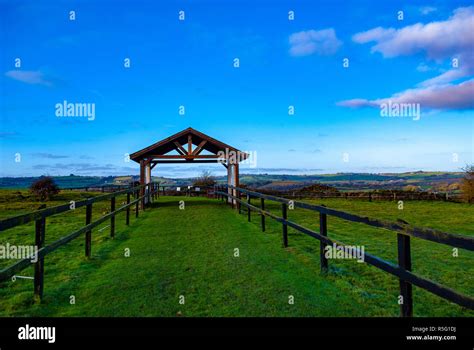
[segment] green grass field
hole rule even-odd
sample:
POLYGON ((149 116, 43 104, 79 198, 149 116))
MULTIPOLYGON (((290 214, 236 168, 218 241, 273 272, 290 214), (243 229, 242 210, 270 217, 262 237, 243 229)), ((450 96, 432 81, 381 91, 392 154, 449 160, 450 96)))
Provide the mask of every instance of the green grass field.
MULTIPOLYGON (((132 215, 130 227, 125 226, 125 213, 118 214, 116 239, 110 239, 107 223, 93 231, 92 259, 84 258, 84 239, 80 237, 45 258, 45 291, 43 304, 33 303, 32 280, 19 280, 0 284, 0 316, 287 316, 398 316, 398 280, 374 267, 351 260, 330 260, 330 272, 326 275, 320 273, 319 258, 319 241, 289 229, 289 248, 283 249, 281 241, 281 226, 267 217, 267 232, 260 231, 260 217, 253 212, 252 222, 248 224, 246 213, 240 214, 215 199, 180 197, 163 197, 136 220, 132 215), (179 210, 179 200, 184 200, 185 210, 179 210), (75 304, 70 304, 71 295, 75 297, 75 304), (295 304, 288 303, 291 295, 295 304), (184 296, 184 305, 178 302, 184 296), (237 247, 239 256, 234 255, 237 247)), ((414 225, 429 227, 466 235, 474 235, 474 207, 465 204, 436 202, 405 202, 404 210, 398 210, 396 202, 370 202, 355 200, 332 199, 313 201, 337 209, 382 219, 396 220, 400 218, 414 225)), ((451 247, 412 238, 413 271, 468 295, 474 295, 474 253, 459 249, 459 257, 453 257, 451 247)), ((328 230, 331 237, 349 244, 364 245, 367 252, 390 261, 396 262, 396 233, 328 217, 328 230)), ((414 287, 414 316, 474 316, 473 312, 414 287)), ((85 209, 81 209, 47 219, 46 244, 84 225, 85 209)), ((0 195, 0 217, 4 218, 36 209, 39 204, 24 192, 1 190, 0 195)), ((34 244, 34 225, 25 225, 1 233, 0 244, 34 244)), ((317 213, 301 209, 289 210, 289 219, 309 228, 317 229, 319 221, 317 213)), ((84 198, 92 193, 63 192, 51 205, 84 198)), ((108 201, 94 206, 94 219, 108 212, 108 201)), ((278 213, 280 205, 266 202, 268 210, 278 213)), ((33 268, 27 268, 20 275, 32 276, 33 268)), ((1 268, 11 265, 11 261, 0 261, 1 268)), ((126 199, 121 197, 117 202, 117 208, 126 199)))

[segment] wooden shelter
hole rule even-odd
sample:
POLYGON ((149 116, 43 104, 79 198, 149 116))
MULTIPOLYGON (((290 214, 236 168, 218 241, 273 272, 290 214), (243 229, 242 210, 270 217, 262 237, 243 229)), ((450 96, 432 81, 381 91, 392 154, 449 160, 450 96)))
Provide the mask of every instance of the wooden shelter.
POLYGON ((140 164, 140 184, 147 184, 151 182, 151 170, 158 164, 185 164, 208 163, 220 163, 227 168, 227 184, 239 187, 239 162, 248 158, 249 155, 229 145, 215 139, 190 127, 169 137, 140 150, 130 155, 131 159, 140 164))

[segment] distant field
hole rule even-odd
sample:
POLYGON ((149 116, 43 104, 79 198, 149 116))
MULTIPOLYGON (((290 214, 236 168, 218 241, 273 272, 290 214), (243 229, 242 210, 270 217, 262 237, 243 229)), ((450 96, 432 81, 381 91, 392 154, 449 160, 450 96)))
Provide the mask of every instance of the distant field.
MULTIPOLYGON (((252 223, 247 223, 246 213, 241 215, 217 200, 192 197, 162 197, 153 208, 142 213, 137 221, 132 215, 130 228, 124 225, 124 213, 117 216, 117 239, 110 239, 108 228, 93 233, 92 260, 85 259, 82 237, 46 257, 45 273, 45 298, 42 305, 32 303, 32 283, 26 279, 0 284, 0 316, 236 316, 398 316, 398 280, 368 265, 351 261, 330 261, 330 273, 326 276, 319 274, 319 241, 289 229, 289 248, 281 248, 281 226, 267 217, 267 233, 260 232, 258 214, 252 214, 252 223), (178 200, 185 200, 185 210, 178 210, 178 200), (288 305, 288 295, 295 296, 295 305, 288 305), (131 249, 131 258, 124 257, 124 248, 131 249), (186 297, 185 306, 178 303, 180 294, 186 297), (76 305, 69 305, 70 294, 76 297, 76 305), (234 257, 234 248, 239 248, 240 257, 234 257)), ((371 202, 356 200, 332 199, 313 201, 330 207, 377 218, 393 220, 400 218, 414 225, 428 227, 466 235, 474 235, 474 207, 465 204, 438 202, 406 202, 403 210, 398 210, 396 202, 371 202)), ((469 295, 474 295, 474 254, 463 250, 454 258, 450 247, 412 238, 413 270, 417 273, 469 295)), ((367 252, 396 263, 396 233, 328 217, 329 236, 348 244, 364 245, 367 252)), ((474 316, 472 312, 414 287, 414 316, 474 316)), ((48 219, 46 235, 47 244, 84 224, 86 211, 82 209, 48 219)), ((35 209, 40 205, 24 192, 2 190, 0 194, 0 217, 4 218, 35 209)), ((2 232, 0 243, 32 244, 34 239, 33 225, 26 225, 2 232)), ((289 211, 289 219, 309 228, 317 229, 319 220, 316 213, 300 209, 289 211)), ((48 206, 86 197, 92 194, 68 191, 48 206)), ((94 210, 94 219, 108 212, 109 202, 104 202, 94 210)), ((277 214, 281 206, 268 202, 266 207, 277 214)), ((31 277, 32 267, 21 273, 31 277)), ((1 269, 12 262, 0 261, 1 269)))
MULTIPOLYGON (((463 172, 420 172, 375 174, 371 173, 348 173, 303 175, 283 174, 240 174, 240 182, 254 188, 268 189, 272 188, 282 190, 300 188, 306 185, 317 183, 333 186, 341 190, 354 190, 358 191, 382 189, 401 189, 405 186, 410 185, 418 186, 422 190, 436 189, 440 185, 459 183, 463 176, 463 172)), ((60 188, 82 188, 88 186, 98 186, 115 184, 118 180, 123 180, 123 176, 106 176, 108 177, 72 175, 68 176, 52 176, 60 188)), ((11 189, 27 189, 38 177, 0 177, 0 188, 11 189)), ((194 178, 171 178, 153 177, 153 181, 159 182, 163 185, 182 186, 193 184, 194 178)), ((220 183, 225 183, 227 176, 215 176, 216 180, 220 183)))

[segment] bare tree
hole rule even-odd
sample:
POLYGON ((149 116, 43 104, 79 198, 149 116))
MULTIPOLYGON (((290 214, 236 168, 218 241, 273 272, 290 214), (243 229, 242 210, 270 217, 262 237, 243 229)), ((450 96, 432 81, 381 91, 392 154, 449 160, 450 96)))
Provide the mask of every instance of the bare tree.
POLYGON ((45 177, 40 178, 32 184, 30 188, 30 192, 36 196, 42 201, 47 201, 51 199, 55 195, 59 193, 59 188, 51 177, 45 177))
POLYGON ((193 186, 198 186, 207 187, 215 185, 216 181, 214 177, 210 171, 203 171, 200 176, 196 178, 193 182, 193 186))

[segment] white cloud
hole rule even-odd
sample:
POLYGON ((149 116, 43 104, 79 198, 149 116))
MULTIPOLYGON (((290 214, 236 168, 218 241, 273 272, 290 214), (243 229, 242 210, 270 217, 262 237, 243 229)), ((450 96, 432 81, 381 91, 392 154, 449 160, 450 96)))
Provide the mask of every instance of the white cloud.
POLYGON ((429 6, 426 6, 419 8, 419 10, 422 15, 428 15, 433 12, 436 12, 437 10, 437 8, 435 7, 429 6))
POLYGON ((474 108, 474 79, 456 85, 450 84, 439 86, 431 86, 424 88, 409 89, 396 94, 391 97, 372 100, 362 99, 355 99, 342 101, 337 104, 341 106, 355 108, 364 107, 380 107, 380 105, 390 101, 393 103, 416 103, 420 104, 421 108, 436 109, 457 109, 461 110, 474 108))
POLYGON ((29 84, 35 85, 39 85, 52 86, 52 82, 46 79, 43 73, 39 71, 28 71, 14 70, 10 70, 5 73, 6 76, 19 81, 29 84))
POLYGON ((343 43, 337 38, 334 28, 327 28, 329 29, 303 31, 291 34, 289 38, 290 48, 290 55, 295 56, 305 56, 314 54, 323 55, 333 55, 343 43))
POLYGON ((427 72, 432 70, 432 68, 425 63, 424 62, 420 63, 417 67, 416 70, 420 72, 427 72))
MULTIPOLYGON (((375 42, 371 49, 372 52, 380 52, 385 57, 394 57, 424 53, 427 59, 439 64, 449 59, 451 68, 439 75, 421 82, 415 88, 396 93, 390 97, 371 100, 359 98, 340 102, 337 105, 352 107, 377 106, 390 100, 393 102, 418 103, 423 107, 435 109, 473 109, 474 83, 472 76, 474 72, 474 7, 457 8, 451 17, 444 21, 436 21, 425 24, 419 23, 398 29, 378 27, 367 31, 355 34, 352 39, 357 43, 364 43, 375 42), (454 58, 460 63, 456 68, 452 65, 454 58)), ((417 67, 417 71, 437 70, 423 63, 417 67)))
POLYGON ((353 36, 354 41, 361 44, 371 42, 376 42, 372 48, 372 52, 380 52, 386 57, 392 57, 415 54, 421 52, 425 52, 429 59, 442 59, 461 52, 472 51, 473 47, 474 20, 474 7, 457 8, 448 20, 432 22, 426 24, 418 23, 398 29, 378 27, 365 32, 358 33, 353 36))

